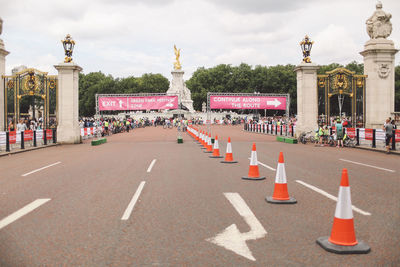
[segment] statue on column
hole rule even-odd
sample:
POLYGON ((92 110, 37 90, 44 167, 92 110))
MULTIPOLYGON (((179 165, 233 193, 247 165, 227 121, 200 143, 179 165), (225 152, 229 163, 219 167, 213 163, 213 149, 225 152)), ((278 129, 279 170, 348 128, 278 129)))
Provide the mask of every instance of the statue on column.
MULTIPOLYGON (((3 21, 0 16, 0 36, 2 33, 3 21)), ((2 39, 0 37, 0 47, 3 47, 4 49, 4 44, 2 39)))
POLYGON ((179 60, 180 56, 180 50, 182 49, 178 49, 177 50, 176 45, 174 45, 174 52, 176 57, 176 61, 174 63, 174 68, 175 70, 179 70, 181 69, 181 65, 179 60))
POLYGON ((371 39, 377 39, 381 38, 385 39, 390 36, 390 35, 392 31, 392 24, 390 20, 392 16, 390 13, 387 13, 382 10, 382 4, 379 0, 376 6, 376 10, 372 16, 366 21, 367 31, 367 32, 371 39))

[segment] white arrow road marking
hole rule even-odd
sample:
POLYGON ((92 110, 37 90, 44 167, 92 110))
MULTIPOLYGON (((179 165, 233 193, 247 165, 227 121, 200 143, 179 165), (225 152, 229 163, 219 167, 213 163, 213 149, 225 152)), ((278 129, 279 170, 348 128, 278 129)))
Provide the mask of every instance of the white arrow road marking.
POLYGON ((272 101, 267 101, 267 105, 277 107, 282 103, 277 99, 276 98, 272 101))
POLYGON ((40 206, 44 204, 49 201, 51 200, 49 199, 37 199, 19 210, 8 216, 2 220, 0 222, 0 229, 4 228, 5 227, 15 221, 27 214, 31 212, 40 206))
POLYGON ((250 227, 250 231, 246 233, 240 233, 236 225, 237 224, 232 224, 223 231, 212 238, 206 239, 206 241, 210 242, 223 247, 236 253, 252 261, 256 261, 246 243, 247 240, 253 240, 265 237, 267 233, 266 231, 242 198, 238 193, 224 193, 225 197, 229 200, 239 214, 243 217, 246 222, 250 227))

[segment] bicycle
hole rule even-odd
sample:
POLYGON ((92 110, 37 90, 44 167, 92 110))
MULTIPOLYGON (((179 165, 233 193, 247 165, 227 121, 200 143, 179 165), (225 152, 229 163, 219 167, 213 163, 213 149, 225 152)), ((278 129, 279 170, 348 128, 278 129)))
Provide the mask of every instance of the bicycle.
POLYGON ((312 143, 316 142, 315 136, 314 136, 312 131, 308 131, 310 132, 305 132, 301 133, 298 139, 299 144, 300 142, 304 144, 306 144, 308 142, 312 142, 312 143))

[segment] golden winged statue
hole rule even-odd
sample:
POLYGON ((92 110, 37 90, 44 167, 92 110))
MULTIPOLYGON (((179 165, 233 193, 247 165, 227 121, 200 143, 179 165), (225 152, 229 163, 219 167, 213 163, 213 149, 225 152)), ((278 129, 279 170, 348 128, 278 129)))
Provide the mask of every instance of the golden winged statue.
POLYGON ((174 45, 174 50, 176 58, 176 61, 174 63, 174 68, 175 70, 179 70, 181 69, 181 65, 179 60, 180 54, 180 50, 182 49, 178 49, 177 50, 176 45, 174 45))

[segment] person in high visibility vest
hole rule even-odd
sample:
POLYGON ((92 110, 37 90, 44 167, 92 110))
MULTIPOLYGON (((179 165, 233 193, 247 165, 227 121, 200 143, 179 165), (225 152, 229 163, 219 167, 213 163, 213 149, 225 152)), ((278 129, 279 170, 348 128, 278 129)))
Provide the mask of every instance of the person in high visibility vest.
POLYGON ((129 133, 130 127, 130 122, 128 119, 126 122, 126 128, 128 133, 129 133))
POLYGON ((324 122, 323 133, 323 140, 327 145, 328 143, 328 139, 330 138, 328 138, 330 134, 329 129, 325 123, 324 122))
POLYGON ((324 133, 322 125, 320 125, 318 130, 319 142, 320 145, 323 146, 323 137, 324 133))
POLYGON ((109 122, 106 120, 104 123, 104 128, 105 126, 104 130, 105 128, 105 132, 108 136, 109 133, 108 131, 109 129, 109 122))

